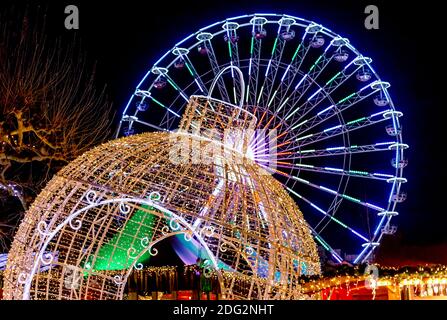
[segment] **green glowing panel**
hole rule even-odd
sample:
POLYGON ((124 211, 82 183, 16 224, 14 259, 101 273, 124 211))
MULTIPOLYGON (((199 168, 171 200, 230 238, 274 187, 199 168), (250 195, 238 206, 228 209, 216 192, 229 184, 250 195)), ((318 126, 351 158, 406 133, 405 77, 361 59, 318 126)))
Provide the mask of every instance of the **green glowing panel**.
MULTIPOLYGON (((148 206, 143 206, 144 210, 137 210, 121 229, 121 232, 116 234, 105 244, 100 248, 96 260, 94 264, 93 269, 98 271, 103 270, 119 270, 128 269, 133 263, 135 259, 130 258, 128 255, 128 251, 131 247, 136 250, 131 256, 136 256, 145 249, 141 243, 141 239, 145 237, 151 239, 153 231, 152 225, 155 216, 145 210, 155 210, 155 208, 148 206)), ((146 251, 138 260, 137 263, 147 263, 151 255, 146 251)), ((85 266, 87 270, 91 268, 88 261, 85 266)))

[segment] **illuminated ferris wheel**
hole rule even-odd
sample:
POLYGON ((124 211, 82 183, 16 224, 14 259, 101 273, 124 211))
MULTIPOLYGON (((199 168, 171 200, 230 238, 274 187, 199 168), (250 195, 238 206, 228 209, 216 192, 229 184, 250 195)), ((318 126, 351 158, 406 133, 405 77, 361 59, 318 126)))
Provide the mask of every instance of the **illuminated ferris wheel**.
POLYGON ((212 82, 222 70, 229 69, 217 82, 213 97, 237 105, 242 98, 244 107, 256 116, 258 129, 276 133, 269 143, 274 141, 274 151, 266 150, 265 143, 252 142, 253 159, 261 166, 268 167, 299 205, 318 244, 329 252, 335 261, 347 260, 356 263, 367 261, 385 234, 393 234, 397 228, 391 224, 391 219, 398 214, 395 207, 407 197, 401 188, 406 181, 402 172, 407 163, 403 152, 409 146, 402 141, 400 118, 403 114, 396 110, 388 90, 391 84, 382 80, 372 67, 372 60, 353 47, 348 39, 340 36, 320 24, 293 16, 274 14, 252 14, 227 19, 202 28, 176 44, 153 65, 138 85, 124 110, 117 135, 130 135, 146 131, 172 131, 177 129, 184 109, 191 95, 209 95, 212 82), (241 90, 242 81, 231 66, 242 70, 246 86, 241 90))

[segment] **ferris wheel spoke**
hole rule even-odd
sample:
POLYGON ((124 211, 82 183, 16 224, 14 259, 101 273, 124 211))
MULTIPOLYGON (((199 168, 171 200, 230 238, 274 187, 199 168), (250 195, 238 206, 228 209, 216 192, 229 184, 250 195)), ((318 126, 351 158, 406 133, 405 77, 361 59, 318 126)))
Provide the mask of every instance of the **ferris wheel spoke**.
POLYGON ((336 223, 340 226, 350 231, 355 235, 361 239, 368 242, 371 240, 369 239, 345 223, 336 218, 332 215, 330 214, 326 211, 322 209, 311 201, 306 198, 295 191, 287 187, 286 189, 292 194, 294 195, 303 201, 307 203, 316 210, 332 221, 336 223))
POLYGON ((239 54, 238 47, 238 43, 239 37, 237 34, 237 29, 239 28, 239 24, 235 22, 226 22, 223 26, 223 27, 226 32, 226 37, 227 37, 226 41, 228 46, 229 54, 231 62, 231 65, 238 67, 240 66, 239 54))
MULTIPOLYGON (((218 75, 221 69, 216 57, 214 49, 210 39, 206 39, 208 40, 203 40, 203 44, 206 46, 206 50, 208 58, 209 59, 212 70, 215 77, 218 75)), ((228 91, 226 86, 225 85, 223 78, 220 77, 217 82, 218 89, 221 96, 224 101, 230 101, 228 91)))
POLYGON ((315 80, 320 76, 322 72, 328 64, 331 61, 332 57, 327 55, 328 50, 332 47, 332 41, 325 49, 324 51, 317 59, 310 68, 308 74, 311 78, 315 80))
POLYGON ((284 72, 277 90, 278 91, 274 98, 274 105, 279 107, 275 111, 275 113, 279 113, 284 105, 288 102, 288 98, 284 99, 292 84, 294 80, 299 73, 303 62, 309 51, 310 45, 308 44, 306 45, 304 41, 307 35, 307 29, 301 39, 301 41, 292 57, 291 61, 284 72))
MULTIPOLYGON (((239 24, 235 22, 226 22, 223 26, 223 28, 226 32, 226 40, 228 48, 230 60, 230 65, 232 66, 239 67, 240 65, 238 46, 239 37, 237 34, 237 29, 239 28, 239 24)), ((237 97, 240 93, 240 87, 241 83, 239 77, 234 77, 234 70, 232 67, 231 73, 233 84, 233 93, 234 103, 237 104, 237 97)), ((245 99, 242 96, 241 99, 245 99)), ((231 100, 226 100, 229 101, 231 100)))
POLYGON ((207 95, 208 93, 208 91, 201 78, 194 67, 188 55, 185 55, 185 64, 190 74, 193 78, 198 87, 203 94, 207 95))
MULTIPOLYGON (((286 104, 289 107, 284 109, 286 113, 288 109, 292 109, 301 99, 307 92, 312 85, 312 84, 316 83, 316 79, 319 77, 322 72, 330 62, 331 58, 327 56, 327 52, 332 45, 332 41, 326 48, 322 54, 317 58, 308 71, 300 80, 292 91, 290 95, 280 102, 278 112, 283 109, 286 104)), ((324 93, 324 89, 320 87, 319 91, 311 95, 311 99, 315 97, 319 92, 324 93)), ((287 119, 300 109, 296 108, 287 118, 287 119)), ((311 41, 315 38, 317 34, 315 34, 311 41)), ((310 46, 306 49, 309 50, 310 46)), ((285 114, 283 111, 283 117, 285 114)))
POLYGON ((278 170, 274 170, 279 174, 285 176, 300 183, 321 191, 325 193, 331 194, 338 197, 342 198, 358 205, 372 209, 373 209, 380 212, 385 211, 385 209, 361 200, 347 194, 343 193, 339 193, 339 192, 323 186, 315 184, 305 179, 300 178, 296 176, 285 173, 278 170))
POLYGON ((282 76, 279 84, 273 95, 272 100, 270 103, 277 107, 274 111, 275 114, 278 114, 290 98, 285 98, 285 97, 291 86, 294 80, 299 73, 301 69, 302 64, 308 53, 310 48, 310 44, 305 44, 305 39, 308 33, 307 34, 307 29, 301 39, 301 41, 292 57, 291 61, 285 70, 282 76))
POLYGON ((361 59, 362 61, 366 58, 362 57, 356 57, 355 59, 351 60, 351 62, 346 65, 342 70, 338 72, 333 76, 324 84, 323 89, 329 94, 330 94, 338 88, 355 74, 356 74, 363 65, 359 63, 356 63, 361 59))
MULTIPOLYGON (((257 105, 261 105, 266 106, 269 108, 271 104, 273 99, 271 97, 274 85, 284 50, 287 41, 293 39, 295 35, 294 31, 289 28, 295 23, 294 19, 286 17, 282 17, 278 22, 279 26, 278 27, 277 34, 273 46, 271 53, 271 57, 269 61, 265 72, 263 84, 261 88, 257 102, 257 105)), ((276 91, 272 94, 276 96, 276 91)))
POLYGON ((189 101, 189 99, 187 95, 185 93, 180 87, 178 84, 176 84, 174 80, 167 74, 165 76, 167 80, 168 83, 178 92, 179 92, 180 96, 187 102, 189 101))
POLYGON ((296 114, 294 121, 298 121, 323 101, 328 96, 354 75, 361 67, 360 65, 356 65, 357 58, 346 65, 343 70, 337 73, 322 86, 321 85, 319 90, 302 104, 299 106, 294 108, 299 102, 305 92, 312 84, 314 80, 307 74, 300 80, 292 92, 281 105, 281 107, 287 106, 284 110, 292 110, 288 115, 284 114, 285 120, 288 120, 296 114), (355 66, 354 70, 351 70, 350 66, 355 66))
POLYGON ((325 167, 321 167, 312 165, 304 164, 291 164, 284 162, 279 161, 276 166, 289 169, 298 169, 303 171, 314 172, 325 174, 330 174, 335 175, 352 177, 361 178, 365 178, 384 181, 388 182, 396 176, 389 174, 377 173, 373 173, 365 171, 355 170, 346 170, 341 168, 325 167))
MULTIPOLYGON (((352 120, 343 125, 339 125, 331 127, 317 133, 313 133, 296 137, 296 142, 299 142, 299 147, 306 146, 312 144, 344 134, 368 127, 389 120, 382 116, 390 110, 386 110, 366 117, 362 117, 354 120, 352 120)), ((293 140, 294 137, 288 138, 293 140)), ((298 147, 291 147, 293 149, 298 147)))
POLYGON ((313 234, 315 239, 322 245, 324 249, 331 253, 331 254, 340 264, 343 260, 337 252, 324 240, 318 232, 316 232, 309 224, 309 228, 311 229, 312 234, 313 234))
POLYGON ((246 102, 250 105, 255 105, 256 101, 258 86, 258 82, 260 62, 262 42, 262 38, 266 36, 265 30, 263 27, 267 20, 266 18, 260 17, 253 17, 250 22, 252 25, 252 33, 250 49, 250 56, 248 72, 248 78, 249 76, 247 87, 246 102))
POLYGON ((374 94, 381 89, 374 87, 374 82, 362 88, 358 91, 351 94, 340 100, 336 103, 326 108, 318 113, 314 116, 301 122, 297 123, 298 121, 291 124, 291 131, 295 130, 299 128, 299 134, 306 132, 312 128, 324 122, 340 113, 341 113, 374 94), (372 89, 373 86, 375 89, 372 89))
MULTIPOLYGON (((331 48, 332 44, 331 42, 326 48, 322 54, 318 57, 309 69, 307 73, 308 77, 314 81, 318 80, 317 79, 321 74, 323 70, 324 70, 331 60, 331 57, 328 57, 327 53, 330 48, 331 48)), ((309 88, 309 85, 302 93, 304 95, 309 88)))
POLYGON ((404 144, 396 143, 396 141, 391 141, 389 142, 383 142, 374 144, 364 145, 339 146, 335 147, 331 147, 323 149, 312 149, 300 150, 296 152, 290 153, 294 155, 290 157, 285 157, 284 160, 300 159, 316 157, 331 156, 349 154, 353 154, 371 152, 389 151, 395 148, 400 148, 404 149, 408 147, 408 146, 404 144))
MULTIPOLYGON (((287 131, 285 131, 273 137, 270 136, 268 140, 256 138, 251 141, 249 146, 251 150, 255 156, 255 158, 258 154, 263 153, 266 151, 268 146, 270 146, 275 143, 276 145, 275 148, 276 149, 282 146, 290 144, 292 142, 291 140, 285 141, 279 144, 276 144, 277 140, 286 135, 287 135, 287 131)), ((279 125, 278 125, 269 132, 275 132, 279 125)), ((263 130, 257 134, 259 134, 263 133, 264 134, 266 133, 266 129, 261 129, 263 130)), ((268 121, 270 121, 274 118, 270 118, 272 119, 268 121)))
POLYGON ((138 89, 135 92, 135 96, 144 97, 148 98, 154 102, 161 107, 165 109, 170 113, 178 118, 182 117, 180 115, 166 106, 161 102, 153 97, 152 96, 151 92, 138 89))
MULTIPOLYGON (((321 87, 313 94, 303 103, 295 109, 294 114, 296 111, 295 121, 299 121, 302 119, 313 110, 333 92, 338 88, 347 80, 351 78, 359 69, 363 67, 362 63, 357 63, 359 59, 369 59, 362 57, 361 58, 357 57, 357 58, 350 62, 343 70, 339 72, 321 87), (349 74, 345 71, 351 66, 357 66, 349 74)), ((314 77, 311 78, 315 79, 314 77)))
MULTIPOLYGON (((331 59, 327 57, 326 53, 332 45, 330 43, 322 55, 320 55, 311 67, 309 71, 305 76, 304 80, 309 80, 300 82, 303 87, 300 89, 299 87, 294 90, 293 93, 296 103, 299 102, 300 98, 304 95, 326 67, 330 63, 331 59)), ((307 103, 312 100, 318 100, 322 101, 327 96, 327 92, 325 92, 324 88, 320 87, 316 92, 311 95, 303 105, 307 103)), ((289 102, 290 97, 287 97, 284 101, 279 104, 278 112, 289 102)), ((295 109, 296 111, 301 110, 302 106, 295 109)), ((293 108, 294 103, 291 107, 293 108)))

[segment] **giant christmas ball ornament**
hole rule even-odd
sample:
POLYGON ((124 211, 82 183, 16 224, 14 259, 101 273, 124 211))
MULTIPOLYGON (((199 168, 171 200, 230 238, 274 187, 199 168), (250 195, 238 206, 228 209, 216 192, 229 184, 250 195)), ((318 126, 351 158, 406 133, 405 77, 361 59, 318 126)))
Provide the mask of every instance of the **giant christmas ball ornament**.
POLYGON ((302 298, 298 279, 301 274, 315 274, 320 272, 317 249, 308 225, 295 203, 265 168, 252 160, 250 150, 257 119, 250 113, 233 105, 206 97, 192 96, 177 131, 140 134, 114 140, 99 146, 79 157, 59 172, 38 196, 21 223, 9 254, 5 278, 5 299, 122 299, 127 278, 133 269, 142 267, 143 258, 155 255, 162 249, 161 242, 172 237, 180 238, 184 243, 200 252, 204 260, 202 273, 206 276, 218 278, 222 297, 228 299, 297 299, 302 298))

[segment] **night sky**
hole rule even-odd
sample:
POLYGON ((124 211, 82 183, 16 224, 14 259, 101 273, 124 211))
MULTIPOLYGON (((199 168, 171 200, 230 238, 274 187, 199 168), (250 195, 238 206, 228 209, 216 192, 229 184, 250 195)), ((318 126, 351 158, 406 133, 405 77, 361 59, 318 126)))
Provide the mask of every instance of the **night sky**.
MULTIPOLYGON (((273 12, 290 14, 318 22, 339 34, 348 38, 359 51, 373 59, 373 66, 382 79, 392 84, 390 91, 397 109, 404 113, 402 120, 404 142, 411 146, 406 153, 409 164, 404 173, 409 182, 402 188, 408 193, 408 199, 397 208, 401 215, 392 221, 399 226, 397 235, 385 241, 416 247, 447 245, 445 204, 447 197, 445 185, 447 174, 445 170, 445 133, 446 127, 444 93, 442 87, 445 82, 445 51, 442 30, 445 17, 440 5, 434 2, 424 1, 424 7, 409 1, 376 1, 306 1, 302 0, 284 1, 184 1, 177 3, 173 1, 104 1, 100 0, 88 1, 61 0, 57 1, 32 1, 33 4, 40 3, 47 8, 51 36, 60 36, 65 40, 70 39, 75 35, 79 38, 89 59, 97 62, 98 84, 108 84, 107 92, 113 102, 119 118, 127 100, 142 77, 156 60, 182 38, 204 26, 227 17, 258 12, 273 12), (64 7, 70 4, 78 5, 80 13, 80 30, 70 31, 64 29, 64 7), (378 5, 380 12, 380 30, 368 30, 364 28, 364 7, 369 4, 378 5)), ((24 7, 22 2, 2 0, 1 7, 24 7)))

